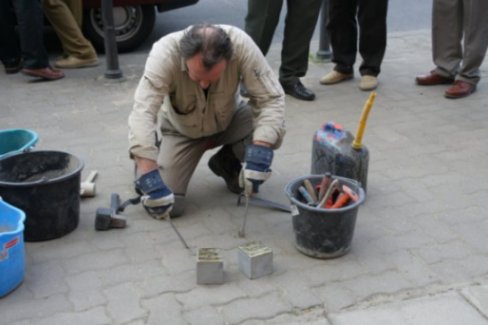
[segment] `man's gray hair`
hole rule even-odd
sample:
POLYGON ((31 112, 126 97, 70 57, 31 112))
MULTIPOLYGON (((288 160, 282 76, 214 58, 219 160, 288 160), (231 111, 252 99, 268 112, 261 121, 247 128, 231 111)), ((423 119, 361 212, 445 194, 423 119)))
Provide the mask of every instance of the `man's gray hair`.
POLYGON ((232 57, 233 51, 232 44, 228 35, 222 28, 214 25, 205 23, 192 26, 189 30, 186 31, 180 42, 180 46, 181 54, 186 61, 195 55, 201 53, 203 66, 208 70, 212 69, 213 67, 223 59, 228 60, 232 57))

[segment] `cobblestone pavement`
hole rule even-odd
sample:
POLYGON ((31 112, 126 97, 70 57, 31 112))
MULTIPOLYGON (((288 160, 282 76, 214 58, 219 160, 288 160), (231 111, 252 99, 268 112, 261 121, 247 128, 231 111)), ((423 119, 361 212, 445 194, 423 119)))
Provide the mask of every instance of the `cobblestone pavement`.
MULTIPOLYGON (((127 119, 137 81, 140 77, 147 54, 124 54, 119 57, 125 79, 119 82, 105 80, 104 67, 67 71, 63 81, 30 84, 25 76, 0 74, 0 128, 33 128, 41 138, 35 150, 55 149, 71 153, 85 161, 82 179, 92 170, 98 170, 97 197, 82 200, 79 226, 72 233, 55 240, 26 243, 26 275, 22 285, 0 301, 0 324, 19 325, 38 324, 304 324, 356 325, 381 324, 409 325, 429 324, 488 324, 488 220, 485 213, 488 209, 488 69, 485 61, 477 93, 463 100, 450 100, 443 98, 444 86, 420 87, 414 85, 414 76, 431 70, 430 32, 426 30, 390 35, 376 100, 368 121, 364 141, 370 152, 367 202, 359 208, 351 252, 341 258, 325 260, 309 258, 296 250, 290 214, 250 206, 246 239, 237 236, 245 208, 236 206, 236 196, 226 191, 223 181, 209 171, 206 164, 211 151, 205 155, 192 180, 188 195, 189 206, 185 215, 173 221, 191 247, 186 251, 167 221, 152 220, 139 205, 128 207, 124 213, 130 225, 125 230, 94 231, 94 217, 97 207, 108 206, 111 192, 117 192, 124 199, 134 196, 132 181, 133 166, 127 155, 127 119), (239 272, 236 247, 252 240, 260 240, 274 252, 274 273, 251 281, 239 272), (222 248, 226 283, 212 286, 196 285, 196 247, 222 248)), ((281 149, 275 153, 274 176, 261 188, 261 197, 288 204, 283 188, 289 181, 310 173, 312 136, 323 122, 331 120, 341 123, 348 130, 355 131, 367 93, 358 90, 359 78, 334 86, 321 86, 317 80, 332 68, 332 64, 311 61, 308 75, 302 81, 317 93, 317 100, 308 103, 287 97, 287 136, 281 149)), ((273 47, 268 57, 274 69, 278 69, 280 47, 273 47)))

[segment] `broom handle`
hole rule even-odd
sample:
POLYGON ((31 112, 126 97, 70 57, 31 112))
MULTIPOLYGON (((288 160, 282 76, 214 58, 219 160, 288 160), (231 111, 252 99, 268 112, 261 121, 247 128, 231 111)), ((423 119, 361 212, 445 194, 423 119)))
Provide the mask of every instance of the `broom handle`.
POLYGON ((376 92, 372 91, 370 95, 363 108, 363 109, 356 134, 356 136, 352 144, 352 147, 357 150, 361 149, 362 147, 362 139, 364 134, 365 128, 369 113, 374 102, 376 96, 376 92))

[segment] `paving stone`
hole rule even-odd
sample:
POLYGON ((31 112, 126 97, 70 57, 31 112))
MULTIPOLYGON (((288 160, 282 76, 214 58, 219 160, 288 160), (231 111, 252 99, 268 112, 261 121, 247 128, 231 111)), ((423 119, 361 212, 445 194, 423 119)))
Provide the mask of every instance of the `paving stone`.
POLYGON ((159 260, 152 260, 144 263, 132 264, 126 264, 103 270, 97 271, 98 277, 103 284, 103 285, 107 287, 130 282, 134 283, 147 281, 155 277, 162 275, 167 275, 159 260))
POLYGON ((141 281, 139 285, 145 297, 151 297, 156 295, 170 292, 175 293, 189 292, 194 288, 195 284, 195 275, 194 270, 192 270, 169 276, 166 274, 157 275, 149 277, 141 281))
POLYGON ((277 292, 275 292, 256 298, 247 298, 237 299, 222 307, 222 311, 226 323, 235 324, 247 321, 267 319, 273 318, 280 314, 285 312, 290 309, 290 305, 282 299, 277 292))
MULTIPOLYGON (((330 325, 330 324, 324 315, 324 310, 317 308, 300 311, 294 311, 296 312, 281 315, 269 320, 263 321, 262 324, 296 324, 317 325, 330 325)), ((261 324, 261 323, 254 320, 249 322, 242 323, 248 325, 255 324, 261 324)))
MULTIPOLYGON (((17 303, 4 303, 4 300, 0 306, 1 321, 5 324, 9 324, 18 321, 28 319, 35 321, 40 318, 46 317, 57 313, 66 312, 71 312, 72 305, 67 301, 65 295, 53 295, 45 298, 14 301, 17 303)), ((10 299, 10 295, 5 298, 2 299, 10 299)))
POLYGON ((202 306, 202 307, 183 312, 183 316, 185 320, 187 320, 189 324, 204 324, 221 325, 225 324, 223 317, 217 310, 217 309, 211 306, 202 306))
POLYGON ((102 324, 111 324, 111 319, 107 317, 107 316, 103 307, 99 307, 74 313, 61 313, 45 318, 36 321, 36 324, 40 325, 44 325, 81 324, 91 324, 95 325, 102 324))
POLYGON ((102 286, 102 282, 99 276, 98 272, 90 271, 66 277, 65 279, 70 288, 68 296, 69 301, 73 304, 76 311, 81 311, 96 307, 105 304, 107 300, 101 291, 102 286))
POLYGON ((468 287, 462 289, 461 294, 486 318, 488 318, 488 285, 477 285, 468 287))
POLYGON ((25 276, 24 283, 34 294, 34 298, 43 298, 58 294, 63 294, 68 291, 68 287, 64 279, 65 272, 59 264, 59 261, 50 261, 40 264, 36 264, 35 267, 28 268, 25 276))
POLYGON ((67 273, 70 274, 87 271, 98 270, 110 269, 116 266, 127 262, 128 259, 125 255, 123 251, 119 249, 114 250, 95 252, 87 254, 80 255, 80 256, 67 259, 64 262, 63 268, 66 269, 67 273))
POLYGON ((142 294, 138 288, 133 283, 127 283, 103 289, 103 293, 107 298, 107 303, 106 307, 107 313, 114 323, 124 323, 129 321, 136 320, 147 315, 149 313, 141 307, 140 301, 142 294))
POLYGON ((440 324, 451 325, 463 324, 482 325, 486 324, 486 319, 481 315, 461 297, 454 293, 449 293, 441 295, 416 299, 408 301, 400 301, 393 303, 361 310, 356 310, 339 314, 333 314, 329 315, 331 322, 338 325, 353 325, 357 324, 366 325, 378 324, 393 325, 409 325, 413 324, 420 325, 440 324))
POLYGON ((338 312, 342 310, 352 306, 358 302, 358 298, 356 298, 354 291, 350 289, 345 285, 340 282, 329 282, 331 283, 326 283, 321 286, 311 288, 312 293, 320 299, 323 303, 323 308, 326 313, 338 312))
POLYGON ((143 300, 142 305, 144 309, 148 311, 147 324, 155 324, 153 325, 164 324, 186 325, 189 323, 184 320, 182 313, 182 307, 175 298, 173 294, 165 294, 152 298, 143 300))
MULTIPOLYGON (((246 293, 242 289, 231 283, 221 286, 198 286, 192 290, 187 292, 175 294, 177 300, 185 306, 185 309, 194 309, 206 305, 221 305, 237 299, 246 297, 246 293)), ((195 283, 193 278, 193 283, 195 283)))

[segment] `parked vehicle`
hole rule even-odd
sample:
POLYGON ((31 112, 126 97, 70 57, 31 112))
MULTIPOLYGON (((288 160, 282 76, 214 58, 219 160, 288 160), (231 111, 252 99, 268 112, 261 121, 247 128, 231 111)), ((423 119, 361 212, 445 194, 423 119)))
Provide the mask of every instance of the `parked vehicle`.
MULTIPOLYGON (((133 50, 146 40, 154 28, 156 11, 161 12, 192 5, 200 0, 113 0, 113 14, 117 48, 119 52, 127 52, 133 50)), ((101 6, 101 0, 83 0, 84 11, 83 24, 83 31, 86 37, 90 40, 98 51, 104 51, 104 37, 103 22, 101 6)))

